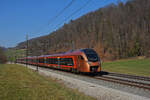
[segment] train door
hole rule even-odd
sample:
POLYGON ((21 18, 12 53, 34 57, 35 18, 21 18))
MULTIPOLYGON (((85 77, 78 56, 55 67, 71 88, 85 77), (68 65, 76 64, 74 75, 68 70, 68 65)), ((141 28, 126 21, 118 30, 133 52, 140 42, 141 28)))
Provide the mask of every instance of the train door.
POLYGON ((79 61, 78 56, 74 56, 73 61, 74 59, 74 69, 78 70, 78 69, 80 65, 79 61))
POLYGON ((84 59, 80 54, 78 57, 78 69, 81 73, 83 71, 84 65, 84 59))
POLYGON ((79 62, 79 57, 76 55, 72 57, 73 61, 73 65, 71 69, 71 71, 76 73, 80 72, 79 67, 80 69, 80 62, 79 64, 80 60, 79 62))

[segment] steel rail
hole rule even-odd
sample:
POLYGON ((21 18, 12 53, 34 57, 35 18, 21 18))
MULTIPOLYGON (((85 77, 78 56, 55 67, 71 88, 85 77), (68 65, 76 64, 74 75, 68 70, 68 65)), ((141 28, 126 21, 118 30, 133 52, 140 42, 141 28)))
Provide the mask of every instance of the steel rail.
POLYGON ((111 82, 116 83, 122 84, 125 85, 132 86, 145 89, 150 90, 150 84, 140 82, 132 81, 121 79, 109 77, 103 76, 97 76, 99 77, 96 76, 93 78, 98 79, 111 82))
POLYGON ((113 76, 121 77, 125 78, 134 79, 148 81, 150 81, 150 77, 140 76, 133 75, 125 74, 116 73, 108 72, 108 75, 113 76))

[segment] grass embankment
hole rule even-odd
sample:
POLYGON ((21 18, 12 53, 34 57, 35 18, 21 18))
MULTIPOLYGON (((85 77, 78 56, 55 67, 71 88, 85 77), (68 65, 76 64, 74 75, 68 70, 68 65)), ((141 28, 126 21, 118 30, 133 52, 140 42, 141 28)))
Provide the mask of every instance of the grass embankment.
POLYGON ((150 76, 150 59, 131 59, 129 60, 123 60, 111 62, 106 62, 102 64, 102 69, 103 71, 114 72, 128 74, 130 74, 144 76, 150 76))
POLYGON ((10 65, 6 64, 4 65, 0 65, 0 100, 92 100, 93 98, 86 96, 81 93, 80 93, 75 90, 65 88, 62 84, 57 83, 57 81, 49 78, 50 77, 44 77, 33 71, 24 67, 17 65, 10 65))

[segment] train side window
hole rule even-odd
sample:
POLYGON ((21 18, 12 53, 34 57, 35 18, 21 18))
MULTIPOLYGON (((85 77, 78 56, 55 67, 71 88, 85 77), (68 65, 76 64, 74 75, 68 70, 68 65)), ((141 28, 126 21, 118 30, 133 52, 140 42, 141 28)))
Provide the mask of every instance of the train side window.
POLYGON ((67 65, 69 66, 73 66, 73 59, 71 58, 67 58, 67 65))
POLYGON ((40 60, 39 58, 39 63, 44 63, 44 59, 42 57, 40 60))
POLYGON ((56 58, 54 58, 54 64, 58 64, 58 59, 56 58))
POLYGON ((83 60, 84 60, 83 56, 80 56, 80 59, 83 60))
POLYGON ((48 58, 48 62, 49 64, 53 64, 52 59, 54 58, 48 58))
POLYGON ((62 65, 73 66, 73 62, 72 58, 60 58, 60 65, 62 65))
POLYGON ((35 63, 39 63, 39 60, 37 59, 35 59, 35 63))

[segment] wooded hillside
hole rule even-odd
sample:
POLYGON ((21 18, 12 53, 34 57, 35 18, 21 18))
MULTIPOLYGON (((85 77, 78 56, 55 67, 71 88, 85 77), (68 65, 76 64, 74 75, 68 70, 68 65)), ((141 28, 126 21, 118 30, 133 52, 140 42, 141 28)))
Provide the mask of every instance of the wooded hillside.
MULTIPOLYGON (((70 21, 70 22, 59 29, 57 31, 53 32, 46 36, 36 38, 29 40, 30 55, 35 55, 48 54, 52 53, 68 51, 68 50, 72 49, 72 44, 74 44, 75 49, 84 48, 94 48, 103 59, 111 60, 129 57, 137 56, 141 56, 145 55, 146 56, 150 55, 150 0, 130 0, 125 4, 121 3, 121 2, 117 5, 112 5, 114 4, 107 6, 108 7, 98 9, 97 11, 91 12, 75 20, 70 21)), ((25 42, 21 42, 16 48, 21 49, 25 48, 25 42)))

